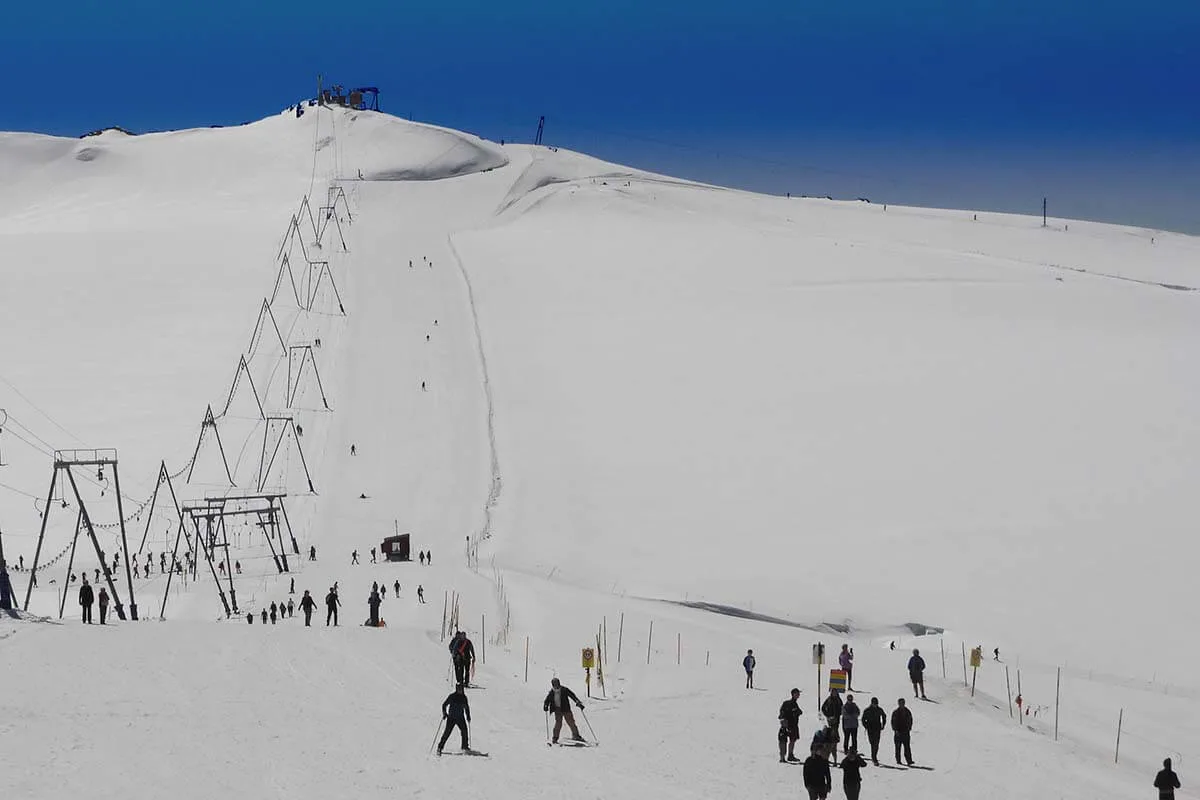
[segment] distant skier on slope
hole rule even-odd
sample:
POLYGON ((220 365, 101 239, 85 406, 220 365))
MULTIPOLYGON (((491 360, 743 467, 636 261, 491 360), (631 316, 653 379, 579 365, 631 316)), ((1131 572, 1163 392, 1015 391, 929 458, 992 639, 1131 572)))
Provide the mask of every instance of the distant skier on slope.
POLYGON ((338 626, 338 608, 340 602, 335 588, 331 587, 325 599, 327 610, 327 626, 329 626, 331 619, 334 627, 338 626))
POLYGON ((398 598, 401 591, 401 587, 400 583, 397 579, 394 584, 394 594, 398 598))
POLYGON ((316 561, 316 550, 315 546, 310 546, 309 559, 311 561, 316 561))
POLYGON ((420 585, 418 585, 417 590, 417 595, 419 604, 423 604, 426 602, 424 598, 423 587, 420 585))
POLYGON ((450 644, 450 650, 456 678, 456 682, 465 685, 469 685, 471 674, 471 666, 475 659, 475 653, 473 644, 463 631, 457 631, 450 644))
POLYGON ((544 711, 554 713, 555 719, 551 743, 557 743, 565 719, 572 733, 572 740, 581 742, 585 741, 578 730, 570 706, 572 702, 580 709, 584 708, 578 697, 568 688, 562 686, 558 678, 554 678, 551 682, 551 688, 544 701, 544 711))
POLYGON ((794 754, 795 743, 799 738, 799 719, 803 712, 800 707, 798 701, 801 691, 797 688, 792 688, 790 698, 782 703, 779 712, 780 729, 778 733, 780 757, 780 762, 791 761, 798 761, 794 754))
POLYGON ((753 689, 753 672, 756 665, 756 661, 752 650, 748 650, 747 654, 743 660, 743 666, 746 673, 746 689, 753 689))
POLYGON ((1174 790, 1182 787, 1178 778, 1172 767, 1172 761, 1169 757, 1163 760, 1163 769, 1157 773, 1155 780, 1153 785, 1159 790, 1159 800, 1174 800, 1175 795, 1174 790))
POLYGON ((425 559, 425 555, 423 550, 419 551, 419 559, 420 565, 424 566, 425 559))
POLYGON ((309 590, 305 590, 302 598, 300 602, 300 607, 304 615, 305 626, 310 628, 312 614, 316 606, 315 602, 311 596, 309 590))
POLYGON ((468 724, 471 718, 471 714, 468 699, 464 691, 464 684, 458 683, 454 692, 447 697, 442 706, 442 714, 445 721, 445 730, 437 747, 438 756, 442 754, 444 746, 450 735, 453 728, 459 727, 461 735, 461 749, 465 751, 469 750, 469 739, 468 724))
POLYGON ((359 564, 357 550, 352 550, 352 560, 351 565, 355 565, 359 564))
POLYGON ((923 673, 926 667, 925 662, 919 653, 919 649, 914 649, 907 665, 911 682, 914 690, 914 697, 918 696, 922 699, 926 699, 923 681, 923 673))

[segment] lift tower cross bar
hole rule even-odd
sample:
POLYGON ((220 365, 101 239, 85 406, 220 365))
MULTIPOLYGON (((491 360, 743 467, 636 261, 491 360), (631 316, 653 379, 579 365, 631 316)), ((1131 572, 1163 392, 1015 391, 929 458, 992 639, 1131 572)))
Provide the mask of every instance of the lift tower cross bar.
POLYGON ((120 620, 126 620, 125 610, 99 543, 91 517, 75 479, 73 468, 96 467, 99 471, 108 468, 112 470, 117 510, 117 524, 120 530, 122 554, 124 555, 126 579, 130 595, 130 615, 133 620, 138 620, 138 611, 135 599, 119 479, 117 455, 114 449, 94 450, 55 450, 51 481, 41 525, 23 608, 28 610, 38 564, 45 537, 55 489, 62 472, 64 482, 68 483, 78 505, 78 521, 92 542, 113 600, 115 612, 120 620))

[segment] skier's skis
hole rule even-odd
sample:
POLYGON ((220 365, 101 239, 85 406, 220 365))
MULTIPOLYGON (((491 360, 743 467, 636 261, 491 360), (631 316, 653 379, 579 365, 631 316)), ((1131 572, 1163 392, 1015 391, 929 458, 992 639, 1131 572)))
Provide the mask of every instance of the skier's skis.
POLYGON ((490 753, 486 752, 468 749, 466 750, 439 752, 438 755, 440 756, 444 755, 463 756, 490 757, 490 753))
POLYGON ((916 769, 920 770, 933 771, 934 767, 930 766, 926 766, 920 765, 912 764, 907 766, 910 769, 916 769))

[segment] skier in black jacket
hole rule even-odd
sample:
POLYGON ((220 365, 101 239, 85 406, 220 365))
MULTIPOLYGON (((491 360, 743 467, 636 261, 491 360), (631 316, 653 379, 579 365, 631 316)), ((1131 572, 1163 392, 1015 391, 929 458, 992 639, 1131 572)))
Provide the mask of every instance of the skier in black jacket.
POLYGON ((559 679, 555 678, 551 681, 551 688, 544 701, 544 711, 555 713, 555 723, 552 736, 552 743, 557 743, 565 719, 572 733, 572 740, 581 742, 585 741, 578 730, 570 706, 571 702, 575 704, 577 708, 583 709, 583 705, 573 691, 561 685, 559 679))
POLYGON ((455 636, 451 641, 449 648, 455 672, 456 682, 465 685, 469 685, 471 674, 471 665, 475 659, 473 644, 463 631, 457 631, 455 636))
POLYGON ((795 742, 799 739, 799 719, 803 712, 797 702, 801 691, 797 688, 792 688, 790 700, 785 700, 780 707, 779 716, 780 727, 778 736, 779 742, 780 762, 793 761, 799 761, 794 755, 795 742))
POLYGON ((442 706, 443 718, 446 722, 445 731, 437 747, 437 754, 441 755, 445 744, 449 737, 453 728, 459 727, 461 735, 461 748, 464 752, 469 750, 469 738, 468 727, 471 717, 469 702, 464 690, 464 685, 460 683, 456 687, 455 691, 447 697, 442 706))
POLYGON ((824 800, 829 795, 832 785, 828 762, 824 757, 814 754, 804 761, 803 770, 803 780, 810 800, 824 800))
POLYGON ((842 700, 838 691, 831 689, 829 696, 824 702, 821 707, 821 711, 825 715, 830 726, 836 728, 839 723, 844 705, 842 700))
POLYGON ((327 610, 327 626, 329 626, 331 620, 334 627, 338 626, 338 608, 340 601, 337 595, 335 588, 331 588, 325 599, 327 610))
POLYGON ((887 719, 886 712, 881 708, 877 697, 872 697, 869 707, 862 713, 861 720, 862 727, 866 730, 871 749, 871 762, 878 767, 878 752, 882 730, 886 727, 887 719))
POLYGON ((1174 790, 1182 787, 1180 782, 1172 767, 1172 760, 1168 758, 1163 761, 1163 768, 1157 775, 1153 785, 1159 790, 1159 796, 1160 800, 1174 800, 1174 790))

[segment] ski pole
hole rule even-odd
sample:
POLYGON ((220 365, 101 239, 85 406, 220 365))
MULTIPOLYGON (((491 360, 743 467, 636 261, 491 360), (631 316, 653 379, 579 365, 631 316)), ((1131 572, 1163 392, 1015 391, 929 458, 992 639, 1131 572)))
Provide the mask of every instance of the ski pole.
POLYGON ((433 741, 430 748, 429 753, 432 754, 437 743, 438 737, 441 732, 442 727, 445 721, 445 716, 439 720, 438 724, 433 741))
POLYGON ((596 736, 584 709, 581 705, 580 709, 579 709, 583 717, 595 744, 598 745, 599 743, 598 738, 596 736))
POLYGON ((549 711, 545 709, 546 738, 546 740, 549 744, 550 740, 550 734, 549 711))

